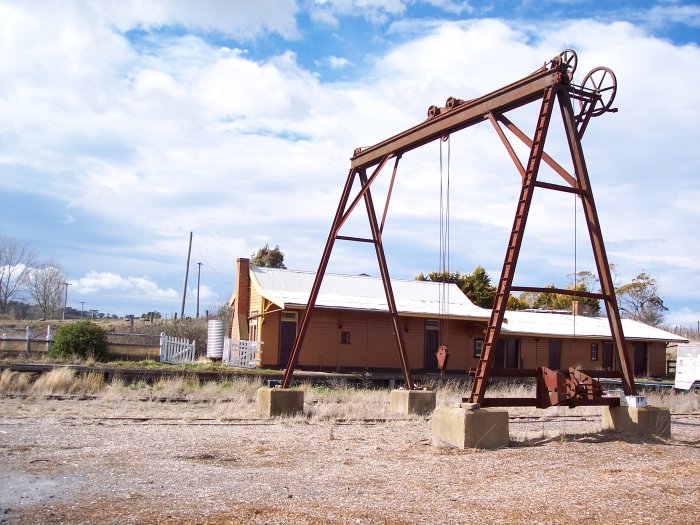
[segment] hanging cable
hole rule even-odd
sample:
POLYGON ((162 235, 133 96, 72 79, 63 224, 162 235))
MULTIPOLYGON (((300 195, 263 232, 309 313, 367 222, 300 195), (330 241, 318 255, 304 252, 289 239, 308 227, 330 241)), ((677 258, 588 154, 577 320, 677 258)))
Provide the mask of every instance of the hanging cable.
POLYGON ((440 139, 440 242, 439 271, 441 275, 439 290, 440 343, 446 347, 449 339, 448 317, 449 313, 449 292, 450 288, 448 280, 450 276, 450 232, 450 185, 451 151, 450 136, 440 139), (447 162, 446 177, 443 163, 444 155, 443 148, 443 142, 447 142, 447 162))
MULTIPOLYGON (((577 195, 573 194, 574 210, 574 277, 573 281, 574 291, 577 291, 578 282, 577 263, 577 195)), ((576 320, 578 313, 582 307, 579 301, 579 297, 574 294, 574 299, 576 306, 573 310, 573 336, 574 354, 575 356, 576 336, 576 320)))

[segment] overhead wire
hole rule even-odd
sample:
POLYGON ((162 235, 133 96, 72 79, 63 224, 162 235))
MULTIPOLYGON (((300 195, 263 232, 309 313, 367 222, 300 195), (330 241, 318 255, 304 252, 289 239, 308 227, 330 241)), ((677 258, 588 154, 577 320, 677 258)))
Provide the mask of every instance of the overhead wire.
POLYGON ((439 289, 440 344, 446 346, 449 339, 449 326, 448 322, 449 310, 449 294, 450 288, 448 280, 450 276, 450 193, 451 148, 450 136, 440 139, 440 234, 440 241, 439 270, 441 274, 439 289), (447 142, 447 161, 446 178, 443 163, 444 156, 443 142, 447 142))
MULTIPOLYGON (((574 291, 577 291, 578 280, 577 267, 577 210, 578 206, 577 199, 577 195, 573 193, 574 211, 574 277, 573 281, 574 291)), ((574 295, 573 301, 576 301, 577 308, 573 308, 573 303, 572 301, 573 325, 573 336, 574 352, 575 354, 576 338, 576 320, 578 311, 581 307, 578 296, 574 295)))

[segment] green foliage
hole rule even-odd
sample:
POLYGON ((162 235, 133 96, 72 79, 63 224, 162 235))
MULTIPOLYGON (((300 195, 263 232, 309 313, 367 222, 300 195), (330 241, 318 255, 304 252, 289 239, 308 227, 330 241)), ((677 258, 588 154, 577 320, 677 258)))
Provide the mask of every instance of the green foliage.
MULTIPOLYGON (((555 310, 573 312, 573 302, 578 300, 579 306, 579 311, 582 315, 593 316, 600 315, 600 303, 597 299, 586 297, 576 297, 568 294, 548 293, 522 293, 519 300, 530 305, 526 308, 548 310, 555 310)), ((570 285, 565 288, 568 290, 575 290, 581 292, 592 292, 598 281, 596 277, 589 271, 582 271, 577 273, 576 285, 570 285)), ((549 284, 545 288, 557 288, 556 284, 549 284)), ((510 298, 508 308, 512 310, 510 303, 510 298)))
POLYGON ((283 262, 284 260, 284 255, 278 245, 271 249, 268 244, 258 250, 256 254, 251 255, 251 265, 262 267, 279 268, 285 269, 286 267, 283 262))
POLYGON ((494 298, 495 300, 496 288, 491 283, 490 278, 483 267, 477 266, 471 274, 464 275, 462 278, 463 281, 460 287, 465 294, 469 297, 472 302, 478 306, 489 309, 493 308, 494 298))
POLYGON ((91 358, 97 360, 102 360, 106 357, 107 351, 107 339, 106 332, 98 325, 89 321, 78 321, 63 326, 58 329, 54 338, 48 356, 53 357, 65 358, 68 357, 75 357, 83 359, 91 358))
POLYGON ((483 267, 477 266, 471 274, 461 274, 458 272, 430 272, 426 277, 422 272, 415 277, 416 280, 452 283, 456 284, 475 305, 488 309, 492 309, 496 291, 495 287, 491 285, 490 278, 483 267))
POLYGON ((658 296, 658 284, 656 280, 648 275, 643 271, 629 283, 623 285, 616 289, 617 298, 619 307, 623 316, 632 319, 654 326, 661 324, 664 318, 663 313, 667 308, 664 304, 662 299, 658 296))
MULTIPOLYGON (((455 283, 475 305, 489 309, 493 308, 496 291, 496 287, 491 284, 490 278, 483 267, 477 266, 471 274, 461 274, 457 272, 430 272, 427 276, 420 272, 415 278, 416 280, 455 283)), ((600 302, 596 299, 584 297, 576 297, 564 294, 546 293, 523 293, 518 296, 510 295, 508 299, 507 310, 538 309, 572 311, 573 301, 577 300, 579 304, 581 315, 600 315, 600 302)), ((598 282, 594 274, 588 271, 577 272, 575 288, 573 284, 566 288, 584 292, 591 292, 598 282)), ((546 288, 556 288, 555 284, 550 284, 546 288)))
POLYGON ((516 310, 524 310, 532 308, 530 304, 524 296, 523 298, 524 293, 519 296, 509 295, 507 303, 507 310, 515 311, 516 310))
MULTIPOLYGON (((623 316, 651 325, 657 326, 663 322, 663 312, 668 310, 658 295, 658 282, 643 271, 629 283, 619 286, 616 290, 619 307, 623 316)), ((583 315, 596 316, 601 314, 601 305, 598 299, 587 297, 576 297, 568 294, 529 292, 515 296, 511 295, 508 299, 507 309, 512 310, 537 309, 548 310, 573 311, 573 301, 579 302, 579 312, 583 315)), ((471 274, 461 274, 457 272, 429 272, 426 277, 422 272, 416 276, 415 280, 453 283, 457 285, 474 304, 489 309, 493 307, 496 289, 491 283, 488 275, 483 267, 477 266, 471 274)), ((570 276, 575 283, 565 288, 582 292, 593 292, 599 289, 599 281, 596 275, 588 270, 576 272, 575 279, 570 276)), ((611 274, 616 275, 618 268, 614 265, 610 265, 611 274)), ((557 288, 556 284, 549 284, 546 288, 557 288)))

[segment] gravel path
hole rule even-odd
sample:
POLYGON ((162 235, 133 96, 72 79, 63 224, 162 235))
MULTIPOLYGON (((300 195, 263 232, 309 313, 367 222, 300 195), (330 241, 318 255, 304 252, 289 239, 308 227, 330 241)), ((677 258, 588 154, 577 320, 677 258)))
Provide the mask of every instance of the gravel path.
POLYGON ((700 414, 675 415, 672 440, 634 440, 617 434, 600 432, 599 418, 511 419, 511 436, 518 436, 509 448, 492 451, 460 451, 432 446, 430 419, 393 419, 370 422, 315 421, 304 419, 239 419, 217 417, 215 408, 205 403, 194 406, 132 401, 56 401, 0 398, 0 523, 140 523, 367 524, 533 523, 700 524, 700 414))

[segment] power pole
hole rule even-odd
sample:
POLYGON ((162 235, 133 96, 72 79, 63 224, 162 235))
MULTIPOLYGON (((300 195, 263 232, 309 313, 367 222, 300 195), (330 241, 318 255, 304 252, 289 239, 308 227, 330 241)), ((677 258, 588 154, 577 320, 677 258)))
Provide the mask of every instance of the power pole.
POLYGON ((199 303, 200 295, 200 281, 201 267, 203 263, 199 262, 198 263, 198 269, 197 290, 197 295, 196 314, 196 318, 199 318, 199 309, 200 301, 199 303))
POLYGON ((181 320, 184 319, 185 304, 188 279, 190 259, 192 243, 192 238, 193 234, 190 232, 189 242, 189 246, 187 258, 185 279, 184 283, 182 303, 180 318, 181 320))
POLYGON ((65 288, 64 305, 62 319, 65 320, 65 317, 67 305, 67 300, 68 288, 71 284, 72 283, 65 282, 62 284, 66 287, 65 288))
POLYGON ((84 306, 85 302, 86 301, 80 301, 81 307, 81 321, 83 318, 84 306))

